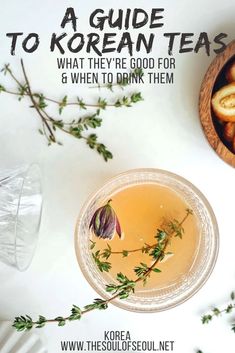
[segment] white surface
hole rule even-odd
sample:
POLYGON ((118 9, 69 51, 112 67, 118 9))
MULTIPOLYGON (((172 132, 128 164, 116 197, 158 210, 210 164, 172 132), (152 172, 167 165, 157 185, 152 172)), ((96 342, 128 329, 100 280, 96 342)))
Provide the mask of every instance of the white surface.
POLYGON ((0 323, 0 352, 3 353, 47 353, 47 350, 44 348, 40 339, 35 333, 31 332, 25 332, 19 333, 14 330, 11 326, 11 322, 4 321, 0 323))
MULTIPOLYGON (((107 178, 128 169, 142 167, 153 167, 166 169, 184 176, 196 185, 210 201, 218 220, 221 238, 220 252, 216 268, 206 285, 190 300, 177 308, 157 314, 140 314, 127 312, 112 306, 105 312, 94 312, 85 316, 81 322, 74 322, 61 329, 51 324, 38 332, 44 337, 50 353, 60 352, 60 340, 102 339, 104 330, 130 330, 133 339, 176 340, 175 353, 189 353, 199 346, 204 352, 221 353, 225 348, 228 353, 233 351, 235 337, 230 330, 228 319, 216 320, 206 327, 201 325, 200 316, 211 305, 225 302, 234 285, 235 270, 231 261, 234 257, 234 201, 235 196, 234 179, 234 170, 219 159, 209 146, 200 127, 197 104, 201 81, 212 58, 203 53, 175 55, 177 65, 174 86, 141 86, 145 101, 130 109, 115 109, 103 114, 105 121, 102 129, 97 130, 100 139, 109 146, 115 158, 106 164, 96 153, 88 149, 82 142, 66 136, 61 136, 65 146, 47 147, 44 140, 37 132, 39 121, 36 113, 28 108, 29 102, 18 103, 16 98, 2 94, 0 98, 1 113, 0 122, 0 167, 5 168, 28 162, 39 162, 43 172, 44 198, 44 210, 38 248, 32 264, 27 272, 21 273, 0 263, 0 318, 12 320, 16 315, 27 313, 34 317, 40 314, 50 317, 68 314, 72 304, 84 305, 97 296, 81 274, 75 256, 73 238, 75 223, 80 208, 90 192, 102 185, 107 178)), ((48 35, 53 32, 63 32, 59 26, 67 6, 74 6, 78 11, 80 23, 79 31, 90 32, 87 22, 88 17, 92 10, 98 7, 104 8, 132 6, 146 8, 144 1, 136 0, 129 4, 125 1, 92 1, 86 2, 49 0, 43 3, 34 0, 14 1, 5 2, 1 9, 0 20, 1 65, 10 62, 20 76, 19 56, 24 58, 33 88, 46 92, 51 96, 62 97, 67 93, 71 96, 92 94, 89 90, 81 86, 69 85, 65 87, 61 84, 55 61, 56 55, 48 52, 48 35), (9 56, 9 43, 4 34, 13 31, 36 32, 40 33, 42 45, 36 53, 26 55, 19 50, 16 57, 9 56)), ((149 0, 147 8, 165 6, 165 31, 200 32, 205 31, 212 35, 222 32, 228 33, 230 41, 233 37, 235 3, 231 0, 157 1, 149 0)), ((160 39, 151 56, 166 56, 166 46, 160 39)))

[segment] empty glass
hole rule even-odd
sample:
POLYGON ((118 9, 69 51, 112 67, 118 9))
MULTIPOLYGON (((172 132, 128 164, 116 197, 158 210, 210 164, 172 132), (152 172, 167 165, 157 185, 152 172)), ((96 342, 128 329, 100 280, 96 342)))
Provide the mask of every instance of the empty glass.
POLYGON ((30 264, 33 256, 37 241, 41 218, 42 202, 42 196, 40 172, 39 167, 34 164, 11 170, 0 172, 0 260, 5 263, 14 266, 21 271, 26 270, 30 264))

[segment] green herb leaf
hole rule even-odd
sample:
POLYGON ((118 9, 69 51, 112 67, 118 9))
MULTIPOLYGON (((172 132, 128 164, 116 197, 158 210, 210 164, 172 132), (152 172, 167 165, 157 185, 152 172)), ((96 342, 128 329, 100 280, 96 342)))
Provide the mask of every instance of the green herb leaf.
POLYGON ((91 240, 90 239, 91 245, 90 246, 90 250, 93 250, 95 248, 96 244, 96 242, 95 242, 91 240))
POLYGON ((127 257, 129 254, 130 253, 126 250, 123 250, 122 253, 123 257, 127 257))
POLYGON ((81 99, 78 97, 77 96, 77 101, 80 108, 81 109, 86 110, 87 109, 86 106, 85 102, 81 99))
POLYGON ((0 84, 0 93, 6 91, 5 87, 0 84))
POLYGON ((95 299, 93 303, 91 304, 86 305, 84 308, 86 310, 95 310, 93 309, 104 310, 108 308, 108 306, 107 301, 106 301, 102 299, 98 298, 99 299, 95 299))
POLYGON ((205 324, 209 323, 212 319, 212 315, 205 315, 203 316, 202 317, 202 323, 205 324))
POLYGON ((158 273, 162 272, 160 269, 156 268, 155 269, 154 267, 153 272, 158 273))
POLYGON ((100 251, 96 251, 98 252, 92 253, 92 256, 96 264, 101 272, 109 272, 109 271, 111 268, 112 267, 110 262, 102 261, 100 259, 100 255, 101 257, 100 251))
POLYGON ((73 306, 71 310, 71 314, 68 319, 71 321, 76 320, 80 320, 82 315, 82 311, 81 310, 78 306, 74 305, 73 306))

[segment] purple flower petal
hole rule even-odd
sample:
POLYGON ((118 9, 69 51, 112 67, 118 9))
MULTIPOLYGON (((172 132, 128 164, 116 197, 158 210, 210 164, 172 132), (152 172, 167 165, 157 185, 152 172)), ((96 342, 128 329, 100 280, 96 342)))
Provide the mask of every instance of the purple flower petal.
POLYGON ((113 236, 114 238, 115 232, 115 223, 113 222, 107 222, 104 229, 103 229, 101 237, 104 239, 107 239, 112 240, 113 236))
POLYGON ((102 208, 102 209, 100 213, 100 224, 103 225, 106 223, 107 215, 107 207, 105 206, 103 207, 102 208))
POLYGON ((115 212, 111 206, 109 201, 106 205, 101 207, 96 210, 90 222, 89 229, 93 229, 92 230, 96 236, 103 239, 107 239, 111 240, 114 236, 116 231, 119 237, 121 237, 121 227, 115 212))
POLYGON ((116 231, 120 239, 122 235, 122 232, 121 228, 120 223, 117 216, 116 217, 116 231))
POLYGON ((90 222, 89 226, 89 230, 91 227, 94 227, 95 219, 97 215, 97 214, 99 211, 99 209, 97 209, 93 215, 90 222))

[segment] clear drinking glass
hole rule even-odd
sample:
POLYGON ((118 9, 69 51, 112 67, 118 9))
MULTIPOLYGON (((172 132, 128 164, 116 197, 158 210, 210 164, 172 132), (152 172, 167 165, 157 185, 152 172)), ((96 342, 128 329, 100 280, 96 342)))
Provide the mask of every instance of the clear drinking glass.
POLYGON ((40 225, 42 206, 42 199, 41 180, 39 167, 33 163, 33 165, 21 167, 13 170, 7 170, 0 173, 0 260, 9 265, 16 267, 18 270, 23 271, 27 269, 31 262, 37 242, 38 234, 40 225))
MULTIPOLYGON (((85 277, 92 287, 105 299, 108 299, 112 296, 105 290, 106 285, 115 281, 106 273, 101 273, 98 269, 92 257, 90 249, 90 239, 89 224, 92 216, 97 208, 105 204, 113 195, 130 186, 148 184, 155 184, 164 186, 169 188, 178 194, 188 205, 193 211, 198 223, 199 238, 195 255, 189 270, 176 282, 160 288, 137 290, 125 300, 118 299, 112 300, 112 303, 124 309, 141 312, 155 312, 165 310, 175 306, 185 301, 197 292, 207 280, 213 269, 217 258, 219 243, 219 236, 217 223, 212 208, 202 193, 193 185, 182 177, 166 171, 154 169, 138 169, 126 172, 115 177, 110 180, 88 199, 81 211, 78 220, 75 233, 75 247, 78 261, 81 269, 85 277)), ((124 265, 124 261, 120 260, 120 269, 124 265)))

